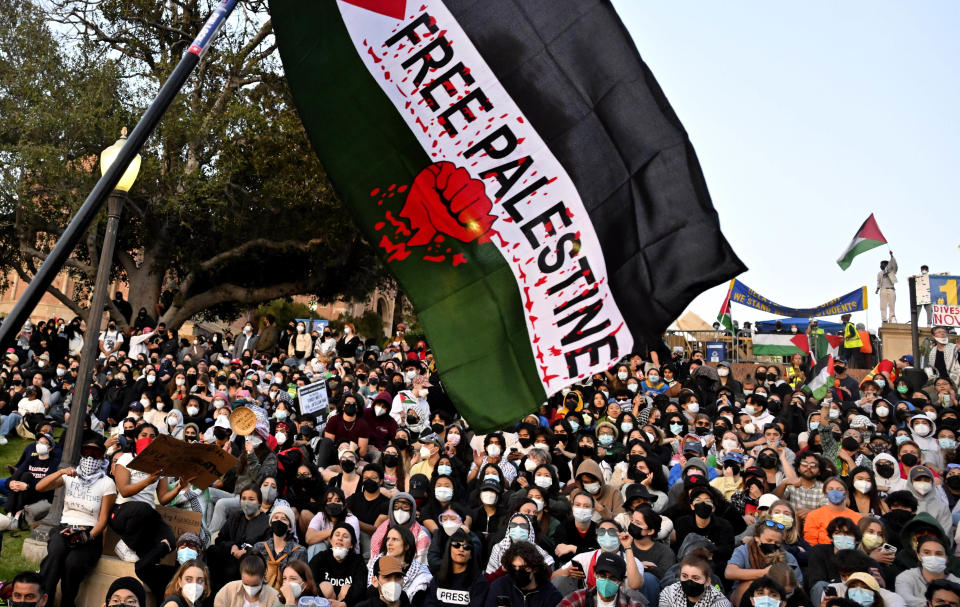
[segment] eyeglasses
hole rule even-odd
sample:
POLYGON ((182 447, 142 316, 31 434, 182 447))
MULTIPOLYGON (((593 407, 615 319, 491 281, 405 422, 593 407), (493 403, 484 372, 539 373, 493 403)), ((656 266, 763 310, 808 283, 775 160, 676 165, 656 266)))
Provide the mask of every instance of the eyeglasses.
POLYGON ((777 530, 784 531, 786 527, 782 524, 771 520, 764 520, 763 522, 764 526, 777 529, 777 530))
POLYGON ((615 529, 607 528, 606 529, 600 528, 602 529, 597 529, 596 534, 598 537, 605 536, 617 537, 619 532, 615 529))
POLYGON ((470 545, 466 542, 452 542, 451 544, 451 548, 461 550, 468 550, 470 545))
POLYGON ((130 607, 139 607, 140 604, 138 599, 135 597, 130 597, 125 600, 121 601, 117 599, 113 599, 107 604, 111 607, 123 606, 130 607))
POLYGON ((508 525, 508 529, 512 529, 517 528, 527 529, 528 528, 526 523, 509 523, 508 525))

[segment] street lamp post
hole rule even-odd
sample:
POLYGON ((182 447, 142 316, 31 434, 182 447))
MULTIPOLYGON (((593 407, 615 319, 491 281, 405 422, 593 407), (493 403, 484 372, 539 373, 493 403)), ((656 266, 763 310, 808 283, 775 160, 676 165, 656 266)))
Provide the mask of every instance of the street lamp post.
MULTIPOLYGON (((94 364, 98 356, 98 347, 102 313, 106 302, 120 218, 125 198, 140 169, 141 159, 138 154, 131 162, 108 199, 108 219, 87 320, 77 379, 70 407, 70 417, 67 428, 60 468, 78 465, 79 449, 83 431, 83 420, 87 413, 94 364)), ((33 531, 32 539, 45 543, 51 528, 59 524, 62 513, 64 497, 61 488, 56 495, 49 513, 33 531)), ((127 139, 125 127, 119 140, 101 153, 101 172, 105 173, 113 163, 127 139)))

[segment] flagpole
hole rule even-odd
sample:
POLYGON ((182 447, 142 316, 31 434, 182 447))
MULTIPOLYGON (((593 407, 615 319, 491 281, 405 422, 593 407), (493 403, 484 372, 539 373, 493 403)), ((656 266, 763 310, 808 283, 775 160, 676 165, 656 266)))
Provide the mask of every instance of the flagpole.
POLYGON ((203 27, 136 126, 121 149, 116 159, 99 180, 63 233, 9 314, 0 325, 0 349, 6 349, 52 283, 70 255, 94 220, 130 163, 153 131, 235 7, 238 0, 222 0, 203 27))

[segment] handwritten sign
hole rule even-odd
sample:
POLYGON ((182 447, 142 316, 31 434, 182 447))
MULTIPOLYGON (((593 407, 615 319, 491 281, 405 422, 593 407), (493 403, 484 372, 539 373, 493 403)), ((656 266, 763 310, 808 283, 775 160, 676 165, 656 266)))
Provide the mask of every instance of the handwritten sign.
POLYGON ((215 481, 238 464, 238 460, 233 456, 214 444, 187 443, 167 435, 161 435, 131 461, 128 468, 148 473, 162 472, 163 476, 192 478, 192 484, 199 489, 206 489, 215 481))
POLYGON ((960 326, 960 306, 956 305, 936 304, 932 305, 933 325, 940 325, 957 327, 960 326))
POLYGON ((328 396, 325 378, 304 386, 298 388, 298 397, 301 415, 315 415, 318 419, 318 423, 325 423, 329 410, 328 396))
MULTIPOLYGON (((179 538, 183 533, 190 532, 200 536, 203 515, 200 513, 168 506, 157 506, 156 510, 164 521, 171 527, 175 538, 179 538)), ((108 555, 115 555, 115 547, 120 538, 108 525, 104 531, 104 547, 103 554, 108 555)), ((176 550, 169 553, 160 561, 164 565, 176 566, 176 550)))

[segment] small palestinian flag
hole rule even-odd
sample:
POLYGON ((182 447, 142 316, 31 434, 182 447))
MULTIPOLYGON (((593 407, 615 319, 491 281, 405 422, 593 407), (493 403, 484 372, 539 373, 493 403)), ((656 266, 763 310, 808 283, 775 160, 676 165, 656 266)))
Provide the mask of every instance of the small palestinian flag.
POLYGON ((413 303, 430 342, 445 389, 476 432, 485 433, 516 421, 566 386, 608 369, 638 343, 655 341, 695 296, 745 270, 724 238, 691 142, 608 0, 271 0, 270 7, 281 57, 293 97, 314 148, 339 195, 413 303))
POLYGON ((881 246, 887 242, 879 228, 872 212, 857 232, 846 250, 837 261, 838 264, 844 271, 849 267, 856 256, 869 250, 881 246))
POLYGON ((801 389, 806 393, 818 400, 822 400, 834 386, 834 356, 827 356, 819 361, 813 368, 807 381, 802 385, 801 389))
POLYGON ((734 330, 734 326, 732 318, 730 302, 734 284, 734 280, 731 280, 729 288, 725 299, 718 314, 717 321, 718 323, 732 333, 734 330))
POLYGON ((810 348, 813 357, 813 361, 817 361, 826 356, 832 356, 835 358, 839 357, 839 352, 843 342, 843 337, 835 335, 818 334, 810 337, 811 341, 815 341, 815 346, 810 348))
POLYGON ((754 334, 752 341, 753 352, 755 355, 770 356, 777 356, 788 357, 798 353, 808 357, 810 353, 809 340, 806 334, 801 333, 799 334, 754 334))

